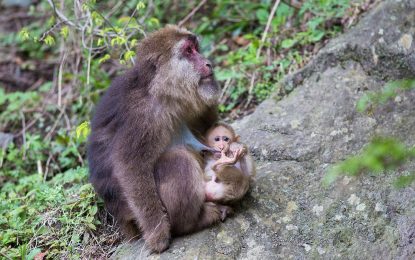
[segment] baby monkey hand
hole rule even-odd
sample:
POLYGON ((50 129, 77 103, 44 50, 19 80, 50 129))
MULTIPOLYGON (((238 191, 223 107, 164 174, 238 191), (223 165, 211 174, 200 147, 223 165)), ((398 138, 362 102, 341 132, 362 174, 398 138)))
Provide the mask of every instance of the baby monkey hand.
POLYGON ((241 155, 240 157, 242 157, 247 154, 247 146, 241 143, 236 142, 232 142, 234 143, 231 143, 229 147, 229 151, 233 154, 237 152, 238 151, 240 151, 241 155))
POLYGON ((230 156, 227 156, 225 151, 223 150, 222 149, 221 156, 217 161, 216 161, 212 167, 212 168, 215 172, 219 167, 229 166, 227 165, 233 165, 244 156, 244 154, 243 149, 237 149, 236 151, 232 152, 230 156))

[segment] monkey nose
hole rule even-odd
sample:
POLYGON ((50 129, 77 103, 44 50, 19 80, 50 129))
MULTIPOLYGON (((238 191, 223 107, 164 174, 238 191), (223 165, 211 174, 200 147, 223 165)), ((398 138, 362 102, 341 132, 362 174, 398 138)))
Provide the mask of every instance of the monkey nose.
POLYGON ((211 62, 209 61, 207 61, 205 65, 209 72, 209 76, 211 76, 213 73, 213 67, 211 62))

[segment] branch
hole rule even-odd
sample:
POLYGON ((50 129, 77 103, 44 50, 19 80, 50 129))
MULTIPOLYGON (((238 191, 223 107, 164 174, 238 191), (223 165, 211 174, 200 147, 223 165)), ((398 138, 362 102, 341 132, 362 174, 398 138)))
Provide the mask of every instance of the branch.
MULTIPOLYGON (((270 27, 273 18, 280 2, 280 0, 276 0, 273 6, 266 25, 264 32, 263 32, 260 44, 257 50, 256 56, 257 60, 259 58, 266 39, 267 37, 268 31, 270 27)), ((251 102, 251 101, 253 97, 252 92, 253 92, 256 75, 257 72, 255 71, 252 76, 248 93, 248 97, 247 102, 244 107, 247 108, 251 102)))
POLYGON ((270 15, 269 15, 267 23, 261 39, 260 45, 257 51, 256 56, 258 59, 260 55, 260 54, 266 39, 268 32, 269 29, 273 18, 280 2, 280 0, 276 0, 272 8, 270 15))
POLYGON ((180 27, 184 25, 183 24, 187 22, 200 8, 208 1, 206 0, 204 0, 202 1, 182 20, 178 23, 179 28, 180 27))

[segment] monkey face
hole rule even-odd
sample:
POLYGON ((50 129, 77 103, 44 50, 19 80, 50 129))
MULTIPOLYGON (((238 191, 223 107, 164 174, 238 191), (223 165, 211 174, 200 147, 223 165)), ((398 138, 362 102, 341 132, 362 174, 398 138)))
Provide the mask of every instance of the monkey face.
POLYGON ((235 137, 231 131, 230 131, 226 128, 222 126, 217 126, 217 127, 210 131, 207 137, 207 142, 210 147, 214 148, 219 151, 225 150, 226 151, 228 150, 231 143, 235 138, 235 137))
POLYGON ((187 114, 189 111, 196 112, 199 110, 204 110, 204 105, 210 106, 216 104, 219 91, 219 87, 215 80, 211 62, 202 55, 199 51, 199 45, 196 36, 185 30, 174 27, 169 27, 162 32, 166 34, 170 34, 168 38, 159 38, 165 42, 145 42, 147 46, 151 44, 156 45, 163 46, 169 51, 161 55, 157 56, 157 54, 151 55, 151 58, 158 57, 154 62, 157 69, 156 75, 151 84, 150 93, 158 97, 166 98, 170 101, 174 101, 182 106, 187 108, 187 114))

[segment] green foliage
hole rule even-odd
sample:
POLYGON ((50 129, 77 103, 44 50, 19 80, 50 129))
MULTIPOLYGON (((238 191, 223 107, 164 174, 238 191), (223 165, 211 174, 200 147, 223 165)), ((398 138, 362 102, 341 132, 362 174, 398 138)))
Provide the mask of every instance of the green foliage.
MULTIPOLYGON (((415 158, 415 147, 407 147, 396 139, 383 137, 384 138, 376 138, 370 142, 364 150, 358 155, 349 157, 344 161, 335 165, 328 171, 323 180, 324 185, 332 183, 339 175, 343 174, 355 176, 361 173, 380 173, 385 171, 394 169, 411 159, 415 158)), ((389 82, 385 85, 381 91, 377 92, 370 92, 366 93, 357 101, 356 108, 359 112, 364 112, 377 106, 384 104, 391 99, 397 96, 400 92, 410 90, 415 88, 415 79, 403 79, 389 82)), ((406 187, 415 181, 415 173, 410 173, 412 174, 397 177, 394 185, 398 188, 406 187)))
POLYGON ((35 174, 20 178, 16 184, 7 183, 0 189, 0 228, 2 232, 0 233, 1 255, 14 259, 19 258, 26 259, 32 257, 36 254, 46 250, 48 258, 57 258, 64 253, 73 257, 79 256, 82 240, 86 233, 93 231, 99 223, 95 217, 98 207, 93 189, 90 184, 86 184, 87 168, 77 168, 58 175, 45 183, 42 176, 35 174))
POLYGON ((41 98, 39 93, 33 91, 25 92, 15 92, 6 94, 4 89, 0 88, 0 106, 2 112, 0 114, 0 124, 4 124, 9 121, 13 121, 21 119, 21 110, 23 106, 27 109, 32 109, 38 106, 40 102, 41 98))
POLYGON ((381 104, 385 104, 389 100, 396 97, 400 92, 412 89, 415 89, 415 79, 404 79, 390 82, 385 85, 383 89, 379 92, 373 92, 365 93, 358 101, 356 105, 356 109, 360 112, 365 112, 369 108, 373 108, 381 104))
MULTIPOLYGON (((379 137, 372 140, 363 150, 360 154, 348 158, 342 162, 332 167, 324 177, 323 182, 326 185, 332 183, 339 175, 344 174, 352 176, 355 176, 362 173, 369 173, 367 172, 378 174, 388 170, 394 169, 411 159, 415 158, 415 148, 407 147, 403 144, 392 138, 379 137)), ((397 186, 403 186, 408 184, 415 178, 411 176, 401 177, 396 182, 397 186)))
POLYGON ((272 62, 265 66, 266 55, 262 54, 258 58, 257 54, 264 27, 267 22, 273 1, 250 2, 222 0, 216 2, 212 9, 211 13, 200 18, 202 22, 194 30, 203 36, 202 46, 210 53, 211 49, 208 45, 214 39, 222 36, 226 32, 233 37, 238 37, 245 40, 246 44, 231 51, 226 43, 215 46, 216 55, 215 62, 222 65, 215 69, 219 80, 225 82, 232 79, 230 86, 223 95, 223 103, 220 107, 220 112, 228 112, 241 105, 246 105, 248 95, 253 94, 256 103, 264 100, 275 90, 276 84, 289 72, 303 66, 306 61, 304 57, 304 48, 315 43, 332 36, 341 31, 339 26, 326 26, 327 21, 340 18, 344 16, 351 4, 351 0, 333 1, 335 0, 324 1, 306 0, 299 11, 281 1, 271 23, 271 29, 263 46, 275 53, 282 52, 283 55, 274 56, 272 62), (279 40, 276 44, 269 41, 276 36, 279 40), (253 73, 255 70, 256 76, 251 90, 253 73), (291 30, 286 29, 288 21, 292 26, 291 30), (223 17, 228 17, 224 22, 223 17), (221 27, 215 26, 220 23, 221 27))
POLYGON ((91 130, 90 127, 90 123, 86 121, 85 121, 79 125, 76 129, 76 138, 81 141, 86 140, 91 130))

